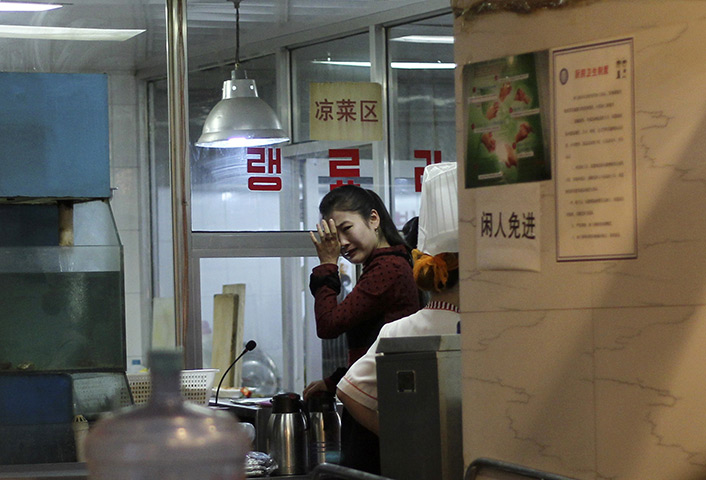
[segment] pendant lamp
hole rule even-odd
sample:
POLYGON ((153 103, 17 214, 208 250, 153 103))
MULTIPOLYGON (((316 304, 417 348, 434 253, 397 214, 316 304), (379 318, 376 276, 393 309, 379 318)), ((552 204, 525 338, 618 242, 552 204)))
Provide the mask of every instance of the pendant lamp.
POLYGON ((247 78, 245 71, 240 67, 239 50, 240 37, 239 26, 239 6, 240 0, 232 0, 236 9, 236 54, 235 67, 231 74, 231 78, 223 83, 222 100, 217 103, 206 118, 200 138, 196 141, 196 146, 206 148, 230 148, 271 145, 287 142, 289 138, 272 108, 264 101, 258 97, 255 81, 247 78))

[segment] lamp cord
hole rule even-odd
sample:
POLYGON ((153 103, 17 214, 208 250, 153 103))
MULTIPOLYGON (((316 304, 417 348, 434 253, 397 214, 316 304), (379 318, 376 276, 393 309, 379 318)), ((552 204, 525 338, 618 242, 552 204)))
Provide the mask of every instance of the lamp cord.
POLYGON ((236 54, 235 61, 236 67, 240 62, 240 38, 239 15, 239 1, 235 2, 236 16, 236 54))

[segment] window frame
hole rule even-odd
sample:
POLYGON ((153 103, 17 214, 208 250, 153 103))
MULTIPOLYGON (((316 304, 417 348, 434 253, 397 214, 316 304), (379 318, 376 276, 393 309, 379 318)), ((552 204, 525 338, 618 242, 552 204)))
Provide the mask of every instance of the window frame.
MULTIPOLYGON (((334 33, 335 29, 321 29, 322 36, 318 39, 299 42, 294 38, 290 38, 289 45, 275 47, 274 53, 271 49, 265 54, 275 54, 276 63, 277 112, 285 129, 291 133, 297 107, 293 104, 292 83, 292 49, 336 39, 367 31, 371 60, 370 81, 382 84, 383 112, 383 141, 372 143, 372 155, 377 192, 388 206, 392 206, 391 189, 389 102, 387 35, 388 28, 451 13, 451 8, 431 4, 399 20, 390 12, 381 15, 378 23, 366 26, 352 25, 350 31, 334 33)), ((202 368, 201 301, 201 260, 210 258, 276 257, 282 259, 283 269, 291 267, 294 258, 315 257, 316 253, 307 231, 229 231, 209 232, 190 229, 188 265, 189 271, 189 322, 184 326, 176 326, 184 329, 185 368, 202 368)), ((311 359, 305 358, 289 362, 282 374, 282 389, 293 391, 300 387, 300 381, 311 359)), ((293 330, 293 326, 284 321, 282 326, 284 358, 297 359, 303 350, 301 335, 293 330)), ((341 142, 311 141, 282 147, 282 158, 287 158, 289 152, 300 154, 304 151, 326 151, 330 146, 341 149, 341 142)), ((282 281, 282 309, 291 308, 299 310, 303 307, 300 292, 307 285, 293 285, 282 281)), ((303 302, 310 302, 313 308, 313 300, 307 297, 303 302)), ((159 279, 154 275, 154 283, 158 285, 159 279)), ((153 255, 152 259, 158 259, 160 255, 153 255)), ((155 284, 153 291, 160 291, 155 284)), ((158 247, 153 241, 153 249, 158 247)))

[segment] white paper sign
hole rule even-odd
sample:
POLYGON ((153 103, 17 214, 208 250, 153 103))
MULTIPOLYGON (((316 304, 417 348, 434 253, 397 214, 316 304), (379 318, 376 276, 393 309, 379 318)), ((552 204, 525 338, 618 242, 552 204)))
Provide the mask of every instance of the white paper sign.
POLYGON ((541 260, 540 247, 540 188, 538 182, 480 188, 476 189, 476 218, 478 223, 476 229, 477 263, 479 270, 519 270, 540 271, 541 260))
POLYGON ((555 150, 555 170, 557 237, 557 261, 629 258, 637 257, 637 223, 635 173, 633 39, 623 39, 571 48, 559 49, 552 51, 553 122, 555 150))

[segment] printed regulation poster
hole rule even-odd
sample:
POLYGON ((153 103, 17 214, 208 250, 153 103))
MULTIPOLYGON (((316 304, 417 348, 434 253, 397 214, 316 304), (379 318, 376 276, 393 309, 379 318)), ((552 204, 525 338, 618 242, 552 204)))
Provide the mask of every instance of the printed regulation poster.
POLYGON ((550 170, 543 143, 538 82, 534 52, 495 60, 465 65, 464 70, 467 92, 467 112, 468 110, 466 165, 466 188, 527 182, 548 179, 550 170))
POLYGON ((597 260, 637 257, 636 158, 634 115, 635 107, 634 92, 633 41, 628 38, 553 50, 552 54, 553 104, 556 179, 557 261, 597 260))

